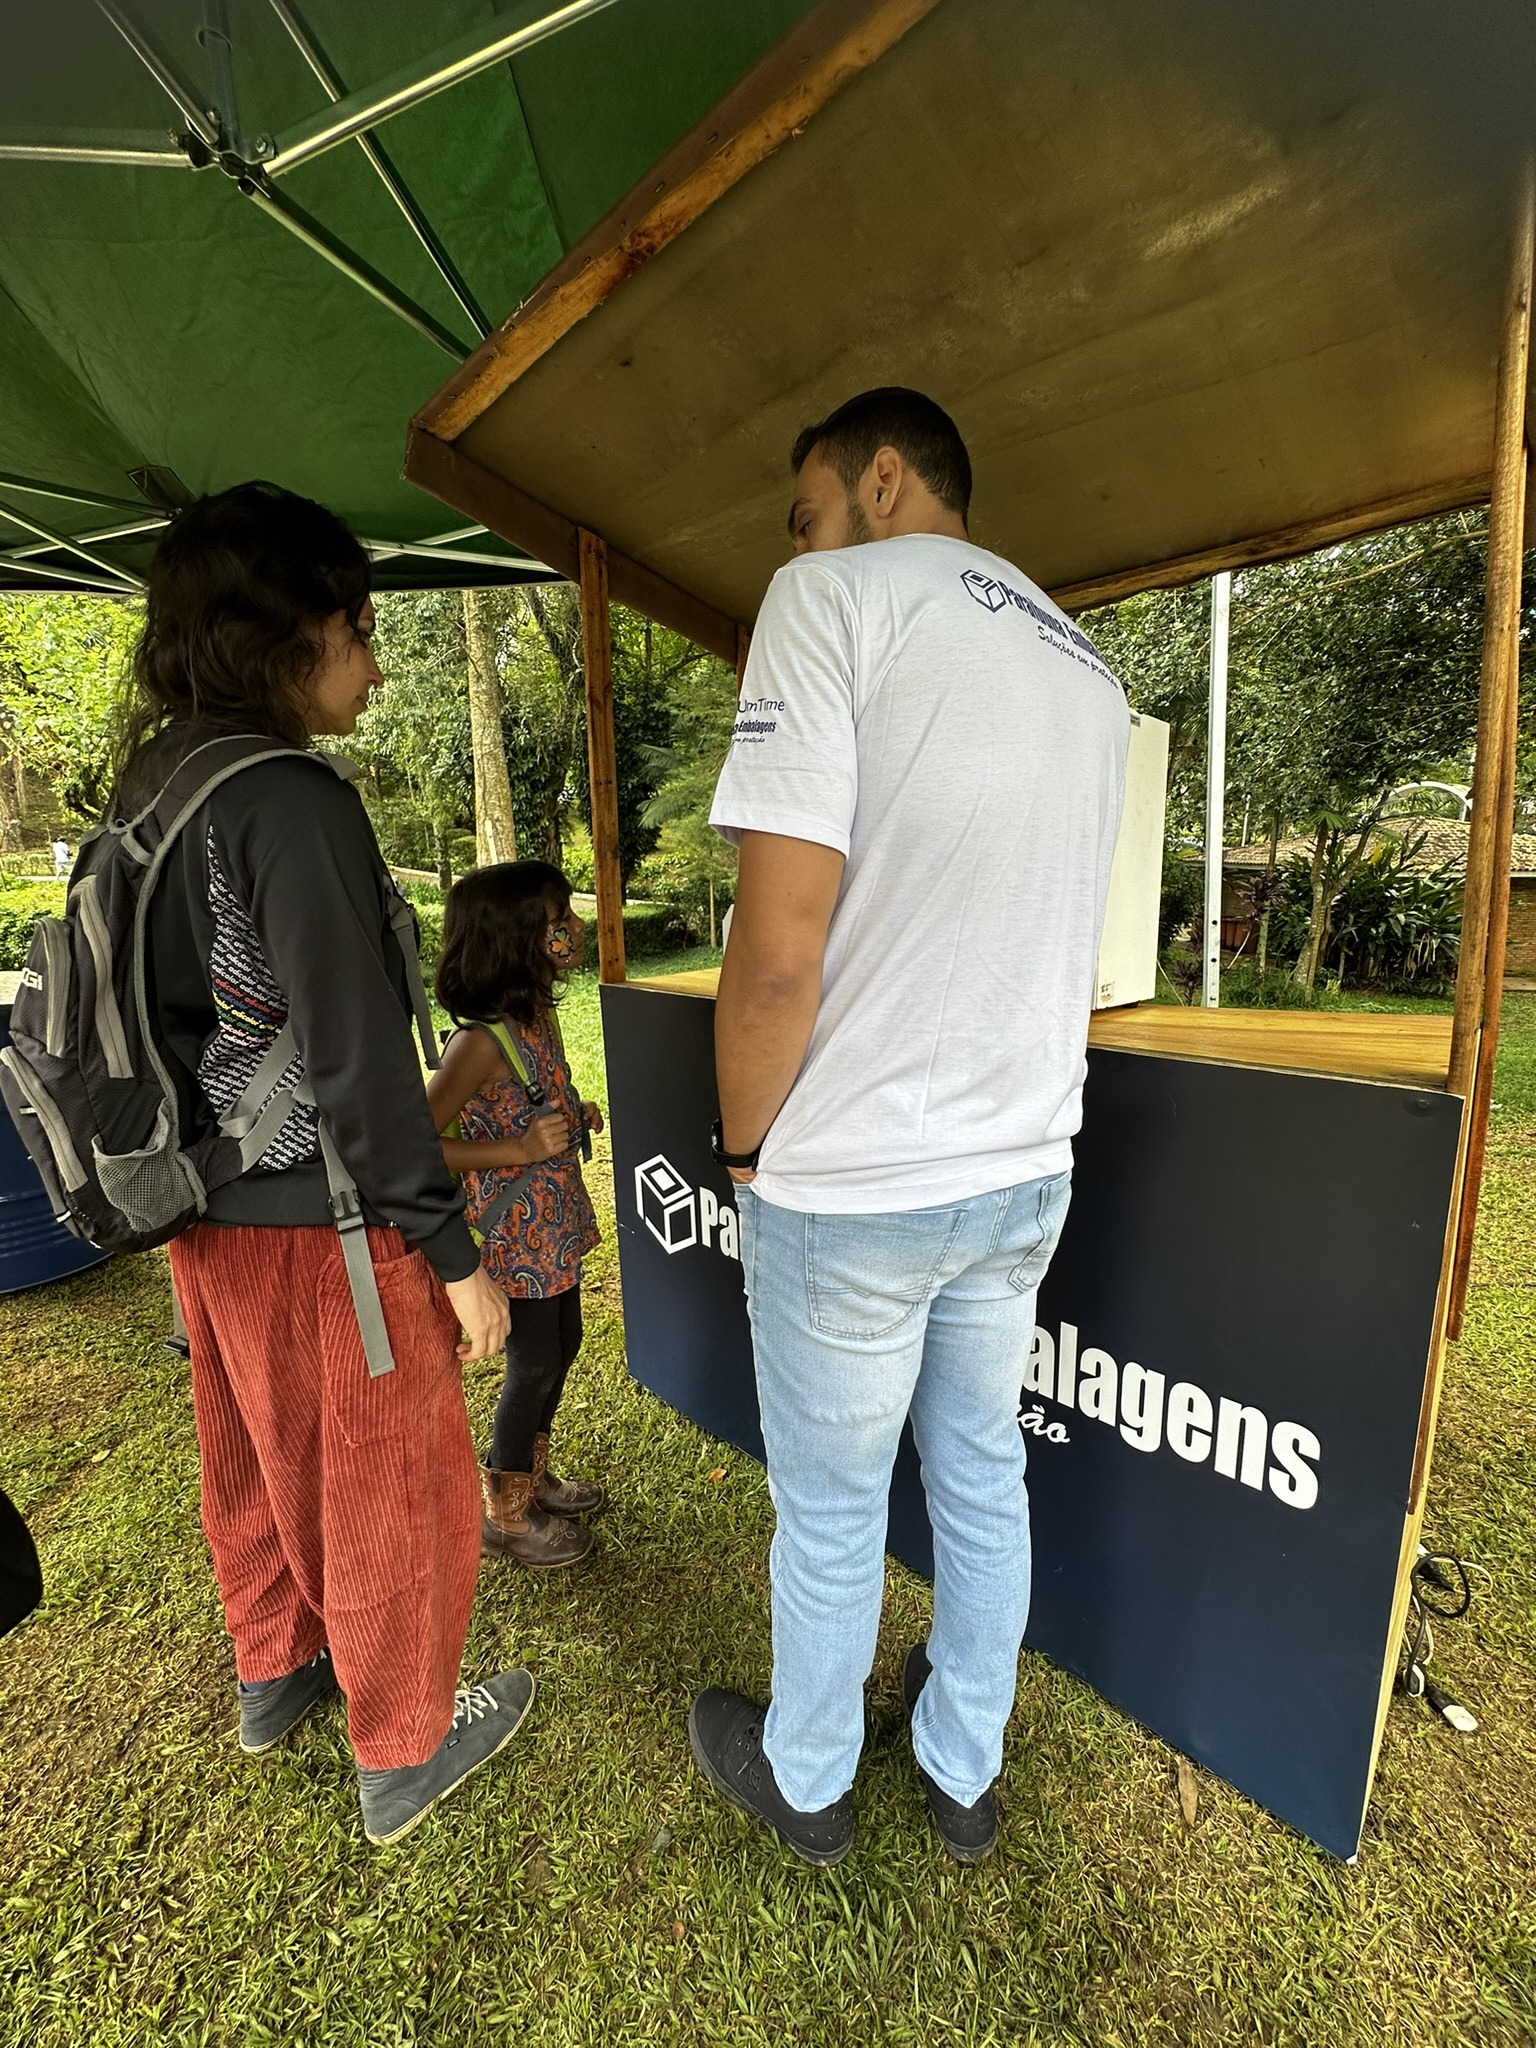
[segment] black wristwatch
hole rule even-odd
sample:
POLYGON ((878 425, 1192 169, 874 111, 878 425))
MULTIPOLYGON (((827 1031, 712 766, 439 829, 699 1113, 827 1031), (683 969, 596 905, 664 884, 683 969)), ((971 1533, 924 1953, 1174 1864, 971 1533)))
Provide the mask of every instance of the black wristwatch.
POLYGON ((736 1154, 728 1153, 723 1149, 723 1130, 721 1118, 716 1117, 711 1128, 711 1150, 715 1160, 726 1167, 741 1170, 756 1170, 762 1141, 749 1152, 736 1154))

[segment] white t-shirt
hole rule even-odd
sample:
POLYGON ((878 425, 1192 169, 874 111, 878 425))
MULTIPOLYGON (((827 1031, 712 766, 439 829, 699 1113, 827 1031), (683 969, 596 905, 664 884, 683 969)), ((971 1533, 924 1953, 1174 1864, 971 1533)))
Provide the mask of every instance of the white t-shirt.
POLYGON ((767 1202, 802 1212, 877 1213, 941 1205, 1066 1169, 1080 1120, 1086 1041, 1100 935, 1123 795, 1130 715, 1124 694, 1087 639, 1033 583, 1007 562, 959 539, 926 533, 797 557, 774 576, 754 631, 731 752, 717 788, 710 822, 735 843, 744 828, 831 845, 848 857, 827 940, 820 1007, 803 1067, 762 1148, 755 1190, 767 1202))

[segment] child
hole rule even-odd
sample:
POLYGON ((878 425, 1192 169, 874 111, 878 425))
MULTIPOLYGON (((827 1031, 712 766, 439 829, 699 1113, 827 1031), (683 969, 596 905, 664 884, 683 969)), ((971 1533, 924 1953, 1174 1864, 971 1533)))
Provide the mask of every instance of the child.
POLYGON ((581 1344, 580 1262, 600 1239, 579 1163, 603 1121, 596 1103, 581 1101, 573 1087, 555 1013, 559 984, 583 957, 586 926, 572 911, 570 883, 555 866, 526 859, 480 868, 453 885, 445 905, 444 942, 436 982, 438 999, 459 1024, 427 1092, 448 1168, 465 1175, 469 1223, 483 1239, 483 1265, 511 1299, 505 1375, 482 1479, 482 1550, 541 1570, 571 1564, 588 1554, 595 1538, 584 1519, 602 1509, 607 1496, 596 1484, 557 1480, 547 1467, 549 1434, 569 1369, 581 1344))

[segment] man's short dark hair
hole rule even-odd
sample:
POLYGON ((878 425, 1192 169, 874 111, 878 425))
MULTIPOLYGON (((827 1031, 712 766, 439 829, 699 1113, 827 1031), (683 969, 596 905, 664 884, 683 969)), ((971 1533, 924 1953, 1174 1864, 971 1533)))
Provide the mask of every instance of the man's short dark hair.
POLYGON ((803 429, 793 445, 791 471, 796 475, 814 449, 835 472, 851 494, 881 447, 893 447, 948 509, 966 518, 972 489, 971 465, 966 447, 951 417, 925 394, 903 387, 881 387, 860 394, 843 403, 818 423, 803 429))

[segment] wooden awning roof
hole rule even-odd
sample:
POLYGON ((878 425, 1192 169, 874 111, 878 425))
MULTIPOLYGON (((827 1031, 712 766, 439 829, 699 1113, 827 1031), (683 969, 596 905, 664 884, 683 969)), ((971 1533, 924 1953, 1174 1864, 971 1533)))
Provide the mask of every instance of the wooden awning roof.
POLYGON ((1487 495, 1495 363, 1518 168, 1536 105, 1536 7, 1505 0, 1454 10, 1435 0, 1074 0, 1069 8, 1011 0, 825 0, 540 288, 418 415, 406 474, 569 574, 577 525, 610 543, 614 592, 725 651, 785 554, 787 451, 797 429, 861 387, 894 381, 924 387, 954 412, 978 473, 972 532, 1075 605, 1305 548, 1487 495))

